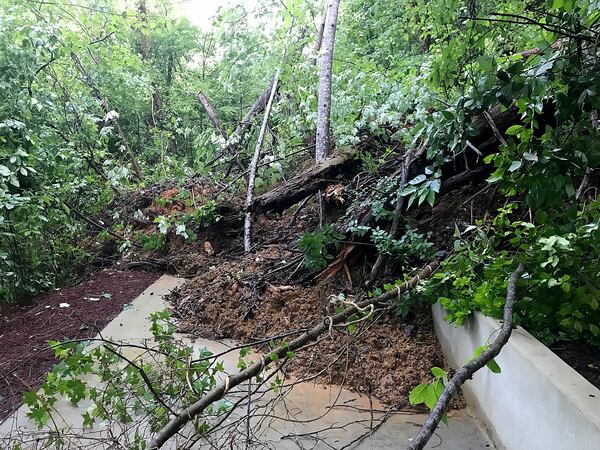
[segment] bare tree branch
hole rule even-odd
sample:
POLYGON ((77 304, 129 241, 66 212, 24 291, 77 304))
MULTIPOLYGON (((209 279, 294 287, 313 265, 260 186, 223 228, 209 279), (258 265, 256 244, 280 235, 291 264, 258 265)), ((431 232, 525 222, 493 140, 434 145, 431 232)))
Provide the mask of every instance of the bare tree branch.
POLYGON ((262 146, 274 97, 277 89, 278 80, 279 80, 280 69, 277 69, 273 80, 271 91, 264 115, 262 124, 256 144, 255 151, 249 169, 249 175, 245 208, 244 241, 244 246, 245 252, 250 252, 252 245, 252 238, 251 234, 252 230, 252 213, 253 195, 256 177, 257 168, 260 156, 262 146))
POLYGON ((228 142, 219 153, 217 159, 222 155, 226 153, 235 154, 239 144, 243 139, 246 134, 251 128, 253 118, 264 110, 268 102, 274 81, 276 80, 272 79, 267 87, 257 99, 239 123, 230 137, 228 142))
MULTIPOLYGON (((99 89, 83 65, 79 57, 73 52, 70 53, 71 58, 82 75, 84 81, 92 91, 93 94, 100 103, 103 110, 108 116, 112 111, 107 98, 103 96, 99 89)), ((135 154, 129 145, 128 141, 124 132, 119 123, 116 115, 111 115, 108 120, 114 125, 121 144, 129 155, 130 157, 135 176, 139 180, 143 180, 143 174, 139 165, 135 154)))
POLYGON ((525 270, 524 265, 520 264, 510 277, 507 289, 506 299, 503 316, 503 323, 500 331, 494 341, 487 350, 467 363, 457 371, 445 387, 441 395, 426 421, 415 438, 413 439, 408 448, 410 450, 420 450, 424 448, 437 427, 447 409, 452 398, 458 391, 461 385, 472 378, 473 374, 482 368, 490 361, 498 355, 503 347, 508 341, 512 332, 513 322, 513 312, 516 299, 516 287, 518 279, 524 274, 525 270))
POLYGON ((199 92, 197 97, 207 113, 211 122, 215 128, 219 131, 221 135, 227 142, 228 136, 225 130, 221 124, 219 118, 217 114, 213 108, 207 97, 203 92, 199 92))

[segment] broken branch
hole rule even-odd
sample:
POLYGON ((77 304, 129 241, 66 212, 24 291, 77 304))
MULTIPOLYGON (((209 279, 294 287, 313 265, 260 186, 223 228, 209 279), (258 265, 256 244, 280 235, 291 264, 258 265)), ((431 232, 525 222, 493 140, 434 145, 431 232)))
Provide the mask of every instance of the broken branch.
POLYGON ((244 242, 244 246, 245 252, 250 252, 252 245, 251 241, 252 217, 252 211, 253 195, 256 177, 257 168, 265 133, 267 126, 270 113, 278 82, 280 70, 277 69, 272 86, 271 92, 269 98, 265 111, 262 124, 256 144, 255 151, 249 169, 249 175, 245 208, 244 242))
POLYGON ((221 156, 226 153, 235 154, 239 144, 243 139, 246 133, 250 130, 252 123, 252 119, 259 114, 265 109, 269 99, 275 79, 272 79, 267 87, 251 107, 237 126, 222 150, 219 152, 221 156))
POLYGON ((214 127, 219 131, 221 135, 227 142, 228 136, 226 132, 221 123, 217 114, 213 108, 207 97, 203 92, 199 92, 197 97, 200 102, 204 108, 210 120, 214 127))
POLYGON ((480 355, 474 358, 457 370, 455 374, 445 387, 434 408, 418 433, 409 446, 409 450, 422 450, 427 443, 437 427, 447 409, 450 402, 453 397, 458 391, 461 385, 472 378, 473 374, 482 368, 489 362, 499 354, 501 350, 508 341, 512 332, 513 322, 513 312, 516 299, 516 285, 518 280, 525 271, 524 265, 520 264, 510 277, 508 285, 506 299, 503 316, 503 323, 500 331, 497 337, 487 350, 480 355))
POLYGON ((354 306, 350 306, 336 315, 326 317, 323 321, 290 342, 286 345, 281 345, 245 369, 219 383, 203 397, 182 410, 161 429, 150 443, 149 449, 154 450, 160 449, 167 441, 181 430, 186 424, 204 411, 208 406, 224 397, 231 389, 258 375, 273 362, 285 357, 288 352, 299 350, 308 344, 317 340, 319 336, 329 331, 332 326, 343 322, 358 311, 358 308, 365 308, 391 299, 415 287, 423 279, 427 279, 439 266, 439 261, 433 261, 432 263, 425 265, 419 273, 396 288, 376 297, 362 301, 354 306))

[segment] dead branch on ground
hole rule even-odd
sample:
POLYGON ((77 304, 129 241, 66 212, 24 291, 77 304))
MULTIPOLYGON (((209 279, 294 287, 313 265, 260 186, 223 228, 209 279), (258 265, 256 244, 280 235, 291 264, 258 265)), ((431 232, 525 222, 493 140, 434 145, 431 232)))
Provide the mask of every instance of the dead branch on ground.
POLYGON ((459 369, 449 381, 428 418, 417 435, 412 441, 408 450, 420 450, 424 448, 437 427, 448 407, 451 400, 458 391, 461 385, 472 378, 473 374, 482 368, 489 362, 498 355, 504 346, 508 341, 512 332, 513 322, 513 312, 516 299, 516 287, 518 280, 525 271, 524 265, 520 264, 510 277, 507 289, 506 301, 504 306, 503 321, 501 329, 496 338, 489 348, 480 355, 474 358, 459 369))

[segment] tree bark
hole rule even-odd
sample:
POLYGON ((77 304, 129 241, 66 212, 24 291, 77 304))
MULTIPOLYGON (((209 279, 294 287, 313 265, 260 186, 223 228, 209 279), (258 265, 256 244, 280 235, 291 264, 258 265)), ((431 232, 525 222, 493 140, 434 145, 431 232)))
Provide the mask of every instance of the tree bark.
POLYGON ((203 92, 200 92, 197 97, 200 102, 204 108, 210 120, 214 127, 219 131, 221 135, 227 142, 228 136, 225 130, 221 124, 219 118, 217 114, 214 110, 211 104, 206 96, 203 92))
POLYGON ((331 101, 332 77, 332 68, 335 37, 340 0, 331 0, 328 6, 327 11, 322 43, 323 47, 322 55, 319 61, 318 109, 317 114, 316 149, 315 155, 317 163, 325 159, 329 153, 330 141, 330 123, 331 101))
POLYGON ((252 244, 252 213, 253 195, 255 183, 257 168, 265 133, 267 127, 269 116, 277 87, 280 71, 281 70, 277 69, 272 84, 270 95, 266 106, 262 124, 256 144, 255 150, 249 169, 249 173, 245 211, 244 238, 244 246, 245 252, 250 252, 252 244))
POLYGON ((343 156, 327 159, 313 166, 292 178, 283 184, 271 191, 255 198, 252 207, 252 211, 258 213, 263 213, 271 211, 280 213, 309 196, 314 194, 323 189, 329 184, 342 174, 346 175, 352 173, 352 168, 356 166, 356 160, 351 157, 343 156))

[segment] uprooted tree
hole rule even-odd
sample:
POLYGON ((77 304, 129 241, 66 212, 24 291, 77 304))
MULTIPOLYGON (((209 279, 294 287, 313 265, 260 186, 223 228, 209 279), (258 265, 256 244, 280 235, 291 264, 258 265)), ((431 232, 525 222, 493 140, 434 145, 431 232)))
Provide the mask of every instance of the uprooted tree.
MULTIPOLYGON (((129 11, 105 1, 93 6, 59 0, 51 4, 1 0, 0 67, 0 210, 0 296, 12 301, 61 285, 94 262, 108 261, 175 272, 184 271, 172 252, 192 251, 246 264, 259 264, 258 249, 274 245, 291 253, 248 281, 237 273, 228 274, 235 284, 252 286, 244 319, 257 312, 265 291, 320 287, 332 280, 343 280, 349 293, 334 294, 337 310, 302 328, 240 344, 240 372, 225 374, 216 355, 199 355, 174 337, 176 328, 165 311, 151 317, 155 344, 137 346, 157 364, 128 356, 131 345, 99 337, 93 350, 79 342, 51 342, 57 358, 64 361, 45 381, 43 392, 26 394, 33 421, 46 426, 59 393, 76 402, 85 398, 93 403, 83 416, 86 427, 101 421, 125 425, 128 448, 158 448, 183 433, 187 446, 220 432, 229 419, 241 424, 251 414, 253 398, 285 387, 285 365, 335 333, 352 335, 378 323, 373 314, 404 316, 430 302, 441 302, 451 323, 462 325, 475 310, 504 320, 500 333, 460 369, 435 368, 432 380, 416 386, 406 400, 432 413, 408 448, 422 449, 448 410, 452 398, 476 370, 499 369, 494 360, 509 338, 513 324, 521 325, 545 342, 584 340, 599 347, 600 231, 598 115, 600 12, 593 2, 545 1, 406 1, 393 8, 385 0, 259 2, 257 11, 235 4, 218 11, 211 30, 202 32, 170 7, 145 0, 129 11), (90 371, 111 382, 101 393, 84 382, 90 371), (314 217, 316 193, 331 215, 323 227, 314 217), (268 345, 262 356, 247 359, 248 348, 268 345), (209 240, 216 236, 233 244, 215 249, 209 240), (288 230, 269 230, 274 220, 286 221, 288 230)), ((202 258, 202 272, 212 263, 202 258)))

